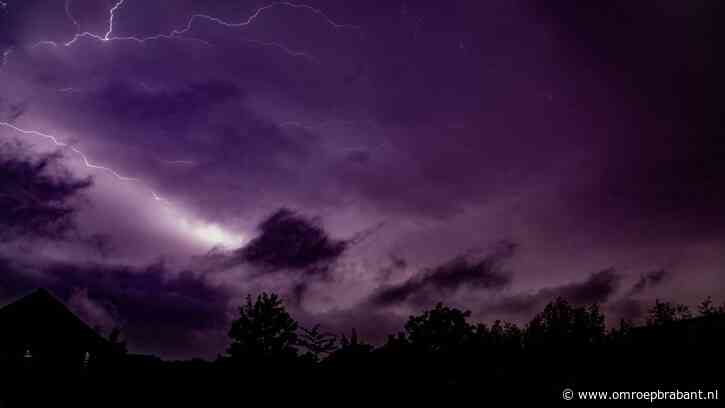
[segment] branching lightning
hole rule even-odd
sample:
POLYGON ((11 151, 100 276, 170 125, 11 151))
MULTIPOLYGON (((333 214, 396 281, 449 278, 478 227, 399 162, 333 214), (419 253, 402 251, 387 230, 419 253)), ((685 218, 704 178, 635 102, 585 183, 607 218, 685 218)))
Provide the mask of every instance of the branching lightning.
MULTIPOLYGON (((117 11, 123 7, 125 0, 117 0, 109 11, 107 31, 102 35, 86 31, 80 32, 81 25, 72 12, 72 0, 66 0, 65 7, 66 15, 76 28, 76 33, 69 41, 62 43, 46 40, 37 42, 30 47, 34 48, 40 46, 61 46, 69 47, 73 45, 79 40, 85 38, 102 42, 121 41, 132 41, 140 44, 144 44, 149 41, 164 40, 184 40, 197 41, 208 45, 212 45, 207 41, 187 36, 197 20, 206 20, 230 28, 242 28, 250 25, 266 11, 273 8, 282 7, 307 10, 323 18, 326 23, 337 29, 360 29, 358 25, 340 24, 334 21, 321 10, 308 5, 288 2, 276 2, 257 8, 246 20, 239 22, 229 22, 217 17, 204 14, 195 14, 190 17, 183 28, 173 30, 167 34, 161 33, 145 37, 129 36, 114 36, 114 25, 117 11)), ((247 42, 278 49, 293 57, 302 57, 315 62, 319 61, 306 51, 295 51, 280 43, 255 40, 244 40, 247 42)))
POLYGON ((322 17, 328 24, 337 29, 360 29, 360 27, 355 25, 341 24, 337 23, 329 17, 321 10, 305 4, 300 4, 288 2, 275 2, 259 8, 254 11, 246 20, 235 23, 226 21, 220 18, 202 14, 193 14, 183 29, 173 31, 171 35, 181 35, 187 33, 192 29, 193 25, 196 20, 207 20, 231 28, 238 28, 245 27, 251 24, 264 12, 273 8, 282 6, 297 9, 305 9, 314 13, 322 17))
MULTIPOLYGON (((114 36, 114 29, 116 18, 116 14, 124 5, 126 0, 117 0, 109 10, 107 29, 103 35, 87 31, 82 31, 82 24, 74 15, 72 9, 72 0, 66 0, 64 9, 66 17, 75 27, 75 34, 69 41, 63 42, 44 40, 31 45, 30 49, 43 46, 64 47, 71 47, 81 39, 89 39, 101 42, 128 41, 144 44, 149 41, 164 40, 185 40, 196 41, 211 45, 208 41, 186 36, 193 28, 195 22, 204 20, 230 28, 241 28, 249 26, 263 14, 272 9, 281 7, 305 10, 319 16, 329 25, 336 29, 361 29, 358 25, 340 24, 334 21, 321 10, 306 4, 299 4, 285 1, 272 3, 258 8, 245 20, 238 22, 230 22, 218 17, 202 14, 193 14, 181 29, 175 29, 166 35, 162 33, 144 37, 132 36, 114 36)), ((56 146, 69 149, 79 157, 87 168, 108 173, 121 181, 138 183, 146 188, 156 201, 168 202, 137 178, 124 176, 112 168, 92 163, 83 152, 76 147, 59 139, 55 136, 35 130, 31 130, 20 128, 8 122, 0 122, 0 127, 4 127, 20 134, 41 137, 51 141, 56 146)), ((262 46, 276 48, 293 57, 302 57, 314 62, 320 62, 315 57, 306 52, 293 50, 280 43, 246 39, 245 42, 262 46)), ((5 66, 12 51, 12 48, 3 51, 0 68, 5 66)), ((194 165, 194 161, 180 160, 163 162, 170 164, 185 165, 194 165)), ((78 92, 76 88, 62 88, 58 92, 78 92)), ((0 0, 0 8, 7 8, 7 3, 0 0)))
POLYGON ((72 4, 71 0, 66 0, 65 7, 65 13, 68 19, 73 23, 76 28, 76 33, 69 41, 62 43, 48 40, 40 41, 32 45, 31 48, 35 48, 41 46, 60 46, 69 47, 75 44, 79 40, 85 38, 95 40, 100 42, 123 41, 132 41, 140 44, 144 44, 149 41, 160 40, 164 39, 171 40, 182 40, 197 41, 205 44, 210 45, 207 41, 189 37, 161 34, 146 37, 124 36, 113 36, 114 24, 116 16, 116 12, 124 5, 125 0, 119 0, 110 8, 107 27, 107 31, 102 35, 87 31, 81 32, 81 24, 75 17, 72 12, 72 4))
POLYGON ((124 176, 112 168, 97 164, 92 163, 84 153, 76 147, 68 143, 62 141, 57 137, 53 135, 38 131, 25 129, 16 126, 10 123, 0 121, 0 127, 4 127, 18 133, 25 135, 30 135, 44 138, 51 141, 55 145, 63 148, 67 148, 80 157, 84 166, 90 169, 106 172, 110 174, 121 181, 138 183, 145 187, 156 201, 168 202, 163 198, 152 189, 142 183, 140 179, 133 177, 124 176))
POLYGON ((312 55, 306 52, 302 51, 295 51, 290 49, 284 45, 279 43, 271 42, 266 42, 258 40, 248 39, 243 41, 250 43, 264 46, 277 48, 281 50, 288 55, 292 57, 302 57, 316 63, 320 63, 319 59, 312 55))
POLYGON ((60 43, 55 41, 47 40, 39 41, 29 47, 32 48, 43 46, 51 46, 56 47, 61 46, 68 47, 72 46, 81 39, 85 38, 95 40, 100 42, 123 41, 132 41, 140 44, 144 44, 149 41, 166 39, 171 40, 177 39, 184 40, 195 41, 210 45, 207 41, 188 37, 159 34, 146 37, 124 36, 113 36, 114 23, 117 11, 123 6, 126 0, 118 0, 109 11, 108 27, 106 32, 102 35, 87 31, 81 32, 81 24, 75 17, 72 12, 72 0, 66 0, 65 7, 65 13, 67 17, 73 24, 76 28, 75 34, 69 41, 60 43))

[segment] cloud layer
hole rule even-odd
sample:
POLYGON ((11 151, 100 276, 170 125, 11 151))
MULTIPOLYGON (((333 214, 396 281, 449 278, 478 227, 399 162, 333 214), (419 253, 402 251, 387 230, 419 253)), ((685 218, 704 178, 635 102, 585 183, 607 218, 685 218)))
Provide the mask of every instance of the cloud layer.
POLYGON ((670 297, 684 302, 725 293, 721 247, 725 237, 722 152, 722 64, 717 42, 721 10, 707 2, 615 1, 588 7, 571 1, 534 2, 486 1, 347 2, 316 0, 307 8, 281 4, 259 13, 249 24, 220 24, 219 20, 198 18, 188 25, 191 14, 207 14, 232 23, 245 23, 256 13, 248 2, 182 0, 172 8, 138 0, 127 0, 116 11, 108 42, 109 7, 103 2, 72 1, 68 11, 55 0, 10 1, 0 12, 0 121, 55 138, 0 127, 0 140, 22 139, 32 160, 60 151, 61 164, 73 175, 94 180, 75 216, 79 240, 72 242, 16 242, 1 247, 6 271, 0 277, 3 301, 39 285, 48 286, 92 321, 122 323, 136 348, 173 355, 214 354, 236 303, 250 292, 280 291, 299 319, 346 330, 356 326, 373 338, 394 327, 408 314, 440 300, 473 310, 479 318, 509 317, 523 321, 550 299, 562 295, 574 303, 604 302, 619 316, 636 317, 653 297, 670 297), (182 29, 184 38, 163 36, 182 29))

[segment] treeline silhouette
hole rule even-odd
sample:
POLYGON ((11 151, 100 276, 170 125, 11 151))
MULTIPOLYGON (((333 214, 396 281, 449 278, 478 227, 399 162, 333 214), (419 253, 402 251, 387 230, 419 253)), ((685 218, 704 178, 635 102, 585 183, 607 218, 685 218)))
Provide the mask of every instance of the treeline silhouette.
MULTIPOLYGON (((354 331, 342 334, 329 334, 321 326, 303 327, 288 313, 278 295, 264 293, 247 299, 229 330, 230 347, 215 360, 164 361, 158 357, 128 353, 119 330, 104 341, 47 292, 38 291, 35 295, 0 310, 0 405, 32 406, 39 401, 77 405, 148 405, 146 398, 154 396, 166 406, 170 401, 188 403, 198 398, 203 405, 212 398, 241 400, 258 395, 277 398, 295 391, 316 397, 342 389, 357 397, 402 391, 410 396, 437 393, 448 395, 475 394, 476 400, 510 399, 559 400, 562 389, 616 391, 713 389, 720 385, 723 359, 722 346, 725 335, 725 310, 706 299, 695 314, 683 305, 657 301, 640 327, 624 320, 608 331, 603 313, 597 305, 580 306, 557 297, 523 327, 502 321, 485 324, 471 322, 469 312, 439 304, 420 314, 410 317, 399 333, 392 333, 382 345, 370 345, 354 331)), ((75 178, 59 164, 59 154, 33 157, 22 144, 1 143, 0 148, 0 243, 41 239, 53 241, 78 240, 103 248, 103 239, 78 236, 73 219, 74 203, 91 182, 75 178)), ((332 240, 318 223, 283 208, 259 224, 259 236, 224 260, 223 267, 245 263, 264 271, 305 270, 308 277, 326 278, 330 273, 329 262, 338 258, 353 241, 332 240)), ((422 292, 437 294, 436 288, 458 289, 464 281, 478 288, 504 287, 510 278, 497 269, 500 262, 511 255, 513 246, 507 245, 493 255, 471 264, 462 257, 399 285, 384 288, 372 298, 376 305, 388 306, 422 292)), ((37 282, 59 281, 79 272, 77 264, 49 274, 37 282)), ((3 287, 18 290, 36 281, 30 279, 23 285, 13 281, 22 275, 4 273, 3 287)), ((159 282, 162 271, 155 271, 156 280, 142 281, 134 287, 164 288, 159 282)), ((187 312, 165 303, 164 308, 179 316, 188 316, 187 312)), ((135 296, 143 299, 154 290, 138 292, 135 296)), ((3 269, 13 270, 10 262, 0 262, 3 269)), ((215 299, 211 290, 205 300, 215 299)), ((598 275, 611 279, 611 272, 598 275)), ((146 327, 150 333, 161 329, 146 327)))
MULTIPOLYGON (((230 344, 226 352, 215 360, 164 361, 152 356, 128 354, 117 330, 111 335, 112 352, 76 377, 60 372, 53 374, 71 383, 78 395, 114 392, 116 397, 106 403, 130 403, 153 395, 166 401, 235 397, 239 394, 268 396, 293 390, 320 393, 344 391, 363 396, 373 393, 406 391, 419 395, 434 394, 473 395, 482 400, 493 399, 559 400, 563 389, 602 391, 713 390, 721 386, 725 332, 725 306, 717 306, 708 297, 693 314, 686 305, 656 301, 643 324, 638 326, 624 320, 608 331, 605 317, 598 305, 576 306, 561 298, 552 301, 525 326, 498 320, 488 324, 470 322, 470 312, 439 304, 431 309, 410 317, 400 332, 393 334, 379 347, 367 343, 354 331, 338 336, 324 331, 319 325, 309 328, 301 327, 286 310, 279 295, 263 293, 255 298, 247 297, 229 331, 230 344)), ((28 391, 38 384, 30 372, 6 372, 1 383, 8 389, 28 391)))

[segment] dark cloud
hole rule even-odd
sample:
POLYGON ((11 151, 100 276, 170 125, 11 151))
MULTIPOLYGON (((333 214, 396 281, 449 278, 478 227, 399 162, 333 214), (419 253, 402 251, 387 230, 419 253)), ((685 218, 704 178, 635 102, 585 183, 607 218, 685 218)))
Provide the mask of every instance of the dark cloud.
POLYGON ((646 292, 661 285, 671 277, 671 273, 663 269, 658 269, 642 274, 627 292, 623 293, 620 298, 612 301, 607 305, 608 316, 612 322, 617 322, 621 319, 635 321, 643 318, 651 300, 645 297, 646 292))
POLYGON ((468 286, 474 289, 496 289, 506 286, 510 283, 511 279, 507 272, 502 270, 502 262, 511 257, 516 246, 512 244, 508 244, 505 249, 488 256, 481 260, 472 262, 464 258, 459 257, 437 268, 428 276, 427 281, 432 285, 444 290, 454 290, 464 285, 468 286))
POLYGON ((497 312, 508 314, 530 316, 549 302, 560 297, 575 305, 601 304, 607 302, 618 289, 622 276, 613 269, 605 269, 589 276, 586 280, 555 287, 544 288, 531 294, 518 294, 507 296, 499 300, 494 304, 484 306, 483 313, 497 312))
POLYGON ((160 87, 156 89, 147 87, 140 83, 114 81, 106 85, 101 89, 85 97, 89 105, 85 108, 90 110, 101 119, 105 117, 123 123, 141 123, 153 118, 154 123, 161 123, 168 127, 175 126, 167 130, 175 130, 184 129, 201 116, 204 116, 217 105, 244 96, 243 92, 235 83, 219 80, 209 80, 204 82, 191 83, 172 88, 160 87))
POLYGON ((440 298, 455 293, 458 289, 465 288, 471 290, 498 290, 509 285, 511 281, 510 273, 503 269, 503 263, 513 255, 516 245, 509 243, 505 243, 497 250, 490 254, 478 259, 469 255, 459 256, 448 262, 433 269, 414 276, 401 284, 384 286, 375 292, 368 301, 374 306, 387 306, 412 301, 416 303, 430 303, 431 298, 440 298))
POLYGON ((407 266, 407 261, 403 258, 393 255, 391 255, 391 260, 393 264, 393 266, 397 269, 405 269, 407 266))
POLYGON ((73 217, 76 211, 77 198, 91 185, 90 179, 78 179, 59 165, 60 154, 48 154, 34 158, 28 157, 28 151, 20 144, 0 143, 0 241, 14 240, 23 237, 55 239, 65 237, 74 227, 73 217))
POLYGON ((20 102, 14 102, 6 100, 0 97, 0 121, 3 121, 11 123, 15 122, 19 117, 23 115, 28 108, 28 101, 20 102))
POLYGON ((629 295, 636 295, 641 293, 647 289, 660 285, 668 276, 667 270, 660 269, 643 274, 633 286, 630 291, 629 295))
POLYGON ((237 252, 235 257, 239 260, 269 270, 289 269, 294 270, 306 270, 312 272, 326 271, 325 265, 333 262, 341 256, 348 246, 348 242, 332 239, 319 223, 319 220, 304 217, 291 210, 283 208, 272 214, 262 221, 258 227, 259 235, 237 252))
POLYGON ((556 289, 557 295, 576 305, 580 305, 606 302, 610 297, 618 288, 622 277, 613 269, 607 269, 602 271, 592 274, 586 281, 562 286, 556 289))
POLYGON ((408 261, 401 257, 394 254, 390 254, 389 257, 389 263, 382 267, 379 275, 378 280, 386 284, 394 275, 397 272, 405 270, 408 266, 408 261))
POLYGON ((419 292, 426 287, 425 279, 410 279, 400 284, 384 287, 374 293, 370 300, 374 305, 387 306, 404 302, 409 298, 419 292))

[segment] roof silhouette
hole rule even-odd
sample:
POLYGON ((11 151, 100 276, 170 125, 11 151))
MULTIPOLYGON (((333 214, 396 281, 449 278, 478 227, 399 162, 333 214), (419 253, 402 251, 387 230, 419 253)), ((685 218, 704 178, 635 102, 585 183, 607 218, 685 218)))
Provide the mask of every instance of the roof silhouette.
POLYGON ((41 288, 15 301, 0 308, 0 325, 6 333, 10 332, 17 336, 32 338, 43 337, 47 338, 51 337, 57 339, 63 338, 70 339, 99 347, 105 347, 109 342, 68 309, 65 304, 45 289, 41 288))

